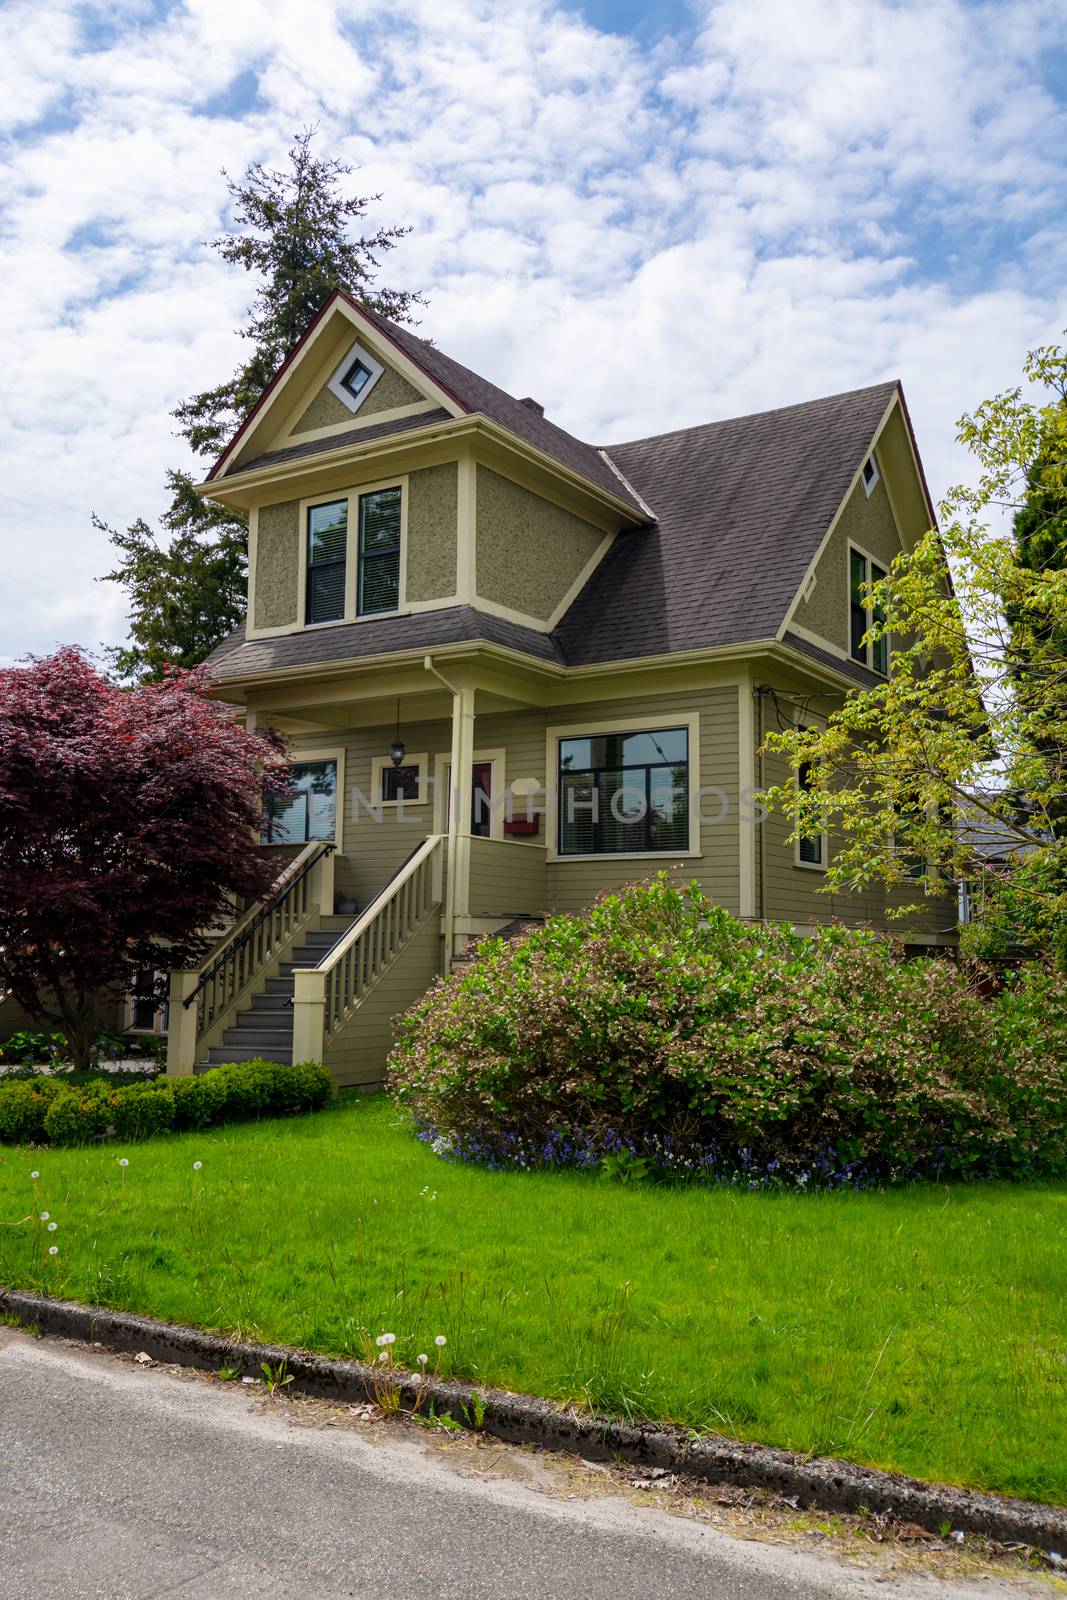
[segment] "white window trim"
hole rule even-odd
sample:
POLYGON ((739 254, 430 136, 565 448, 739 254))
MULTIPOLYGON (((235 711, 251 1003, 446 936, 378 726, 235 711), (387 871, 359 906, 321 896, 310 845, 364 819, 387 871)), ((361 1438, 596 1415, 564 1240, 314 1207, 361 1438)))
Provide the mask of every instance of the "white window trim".
POLYGON ((136 1026, 134 1021, 137 998, 135 991, 131 990, 126 993, 124 1010, 125 1020, 124 1033, 137 1037, 157 1037, 165 1035, 168 1030, 168 1015, 169 1005, 166 1000, 155 1008, 153 1015, 153 1025, 148 1028, 136 1026))
POLYGON ((701 855, 699 843, 699 824, 694 829, 693 802, 694 787, 699 791, 700 759, 700 711, 688 711, 668 718, 656 713, 620 719, 586 719, 579 723, 552 726, 546 729, 546 861, 556 863, 655 860, 667 864, 674 860, 693 859, 701 855), (684 726, 688 733, 688 755, 690 802, 686 848, 674 851, 611 852, 579 854, 560 854, 558 846, 559 743, 561 739, 575 737, 595 737, 601 734, 641 731, 657 732, 684 726))
MULTIPOLYGON (((805 861, 801 858, 800 849, 802 841, 799 836, 794 839, 794 867, 806 871, 825 874, 828 869, 829 853, 828 831, 824 830, 817 837, 820 849, 820 860, 816 862, 805 861)), ((794 787, 798 792, 800 785, 800 771, 798 767, 793 774, 794 787)), ((798 731, 803 731, 808 725, 800 722, 796 724, 798 731)), ((825 725, 822 719, 813 715, 810 720, 825 725)))
POLYGON ((325 386, 353 414, 357 413, 385 371, 384 365, 372 355, 360 342, 355 341, 325 386), (357 360, 368 370, 370 377, 358 395, 354 395, 344 386, 343 378, 357 360))
POLYGON ((405 810, 429 804, 429 756, 427 752, 412 755, 406 753, 400 767, 416 767, 418 771, 418 793, 416 799, 388 800, 382 798, 382 774, 394 766, 390 755, 372 757, 371 770, 371 792, 369 798, 375 807, 381 806, 383 810, 397 810, 402 803, 405 810))
POLYGON ((406 610, 406 590, 408 535, 408 474, 401 474, 302 499, 299 503, 297 626, 285 632, 316 630, 355 623, 368 623, 398 615, 406 610), (400 545, 398 604, 394 611, 357 615, 359 543, 358 497, 390 488, 399 488, 401 492, 400 545), (341 501, 349 502, 346 535, 345 604, 343 618, 317 623, 306 622, 308 547, 308 513, 315 507, 341 501))
MULTIPOLYGON (((343 848, 345 790, 344 786, 345 768, 345 747, 339 746, 314 749, 301 747, 290 748, 285 754, 285 765, 332 761, 336 764, 335 819, 334 840, 309 841, 305 842, 334 843, 336 853, 341 853, 343 848)), ((264 848, 291 848, 293 844, 300 843, 303 849, 303 841, 275 841, 264 848)))
MULTIPOLYGON (((475 750, 472 756, 472 765, 486 764, 491 766, 490 795, 491 809, 489 838, 505 840, 504 826, 506 807, 503 802, 506 753, 505 747, 475 750)), ((434 833, 441 834, 447 832, 449 822, 451 775, 451 751, 437 752, 434 757, 434 804, 433 823, 434 833)), ((473 838, 486 836, 467 835, 473 838)))
POLYGON ((860 480, 868 499, 880 480, 880 473, 878 463, 873 450, 865 459, 860 470, 860 480), (868 483, 864 473, 868 461, 873 469, 873 475, 868 483))
POLYGON ((851 619, 852 592, 851 583, 851 556, 853 552, 861 556, 867 565, 867 581, 870 581, 870 567, 872 563, 888 575, 893 564, 872 554, 854 541, 850 539, 847 543, 846 578, 846 609, 848 646, 847 659, 855 665, 862 665, 875 676, 888 680, 891 674, 892 648, 890 635, 885 635, 886 667, 884 672, 873 665, 873 648, 869 642, 865 647, 865 660, 859 663, 852 652, 851 619))

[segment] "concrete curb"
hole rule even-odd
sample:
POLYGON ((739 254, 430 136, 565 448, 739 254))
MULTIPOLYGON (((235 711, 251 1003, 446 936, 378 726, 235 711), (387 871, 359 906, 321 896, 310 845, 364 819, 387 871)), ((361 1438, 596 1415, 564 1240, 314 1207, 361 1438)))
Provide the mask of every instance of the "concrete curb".
MULTIPOLYGON (((596 1460, 619 1460, 719 1483, 769 1490, 796 1501, 799 1507, 831 1511, 886 1513, 936 1533, 945 1527, 1067 1553, 1067 1509, 927 1482, 829 1458, 815 1458, 710 1434, 693 1441, 682 1428, 656 1424, 635 1425, 578 1413, 537 1398, 445 1380, 420 1383, 407 1376, 397 1384, 404 1407, 433 1404, 436 1412, 474 1426, 476 1397, 482 1430, 509 1443, 530 1443, 596 1460)), ((42 1333, 96 1343, 115 1351, 145 1352, 158 1361, 211 1370, 226 1366, 260 1379, 262 1362, 285 1362, 297 1388, 310 1395, 347 1402, 374 1401, 378 1372, 360 1362, 319 1356, 278 1346, 231 1341, 210 1332, 16 1290, 0 1290, 0 1313, 42 1333)))

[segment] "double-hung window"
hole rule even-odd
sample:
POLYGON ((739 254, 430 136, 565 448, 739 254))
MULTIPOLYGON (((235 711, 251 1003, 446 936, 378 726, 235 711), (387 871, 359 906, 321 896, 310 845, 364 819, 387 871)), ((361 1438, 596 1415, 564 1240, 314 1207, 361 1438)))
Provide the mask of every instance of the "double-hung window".
POLYGON ((558 846, 560 856, 687 851, 689 844, 689 734, 687 726, 660 730, 620 732, 559 739, 558 846))
POLYGON ((399 582, 401 527, 401 489, 396 487, 359 495, 359 561, 357 614, 361 616, 397 610, 399 602, 399 582))
POLYGON ((308 512, 307 545, 306 620, 308 624, 340 620, 345 616, 348 502, 341 500, 311 507, 308 512))
POLYGON ((850 621, 850 647, 852 659, 885 676, 888 670, 888 639, 883 636, 872 642, 863 642, 871 621, 884 622, 886 614, 880 606, 871 604, 865 593, 864 585, 878 582, 887 576, 886 569, 857 549, 849 546, 850 621))
POLYGON ((350 519, 356 517, 356 550, 355 615, 364 616, 397 611, 399 604, 402 492, 399 486, 359 494, 352 499, 342 498, 307 509, 305 623, 312 624, 340 621, 351 615, 349 595, 350 519))

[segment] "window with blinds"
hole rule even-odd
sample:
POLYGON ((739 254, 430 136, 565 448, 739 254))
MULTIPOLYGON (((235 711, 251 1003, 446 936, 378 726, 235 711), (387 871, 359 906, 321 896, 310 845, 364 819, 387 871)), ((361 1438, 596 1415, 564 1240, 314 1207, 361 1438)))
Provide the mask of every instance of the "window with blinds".
POLYGON ((687 728, 618 733, 559 740, 559 855, 592 855, 661 851, 686 852, 689 844, 689 760, 687 728))
POLYGON ((312 507, 308 511, 306 604, 305 619, 308 624, 342 620, 345 613, 345 591, 348 500, 338 501, 312 507))
POLYGON ((357 611, 360 616, 393 611, 398 609, 401 529, 401 488, 395 487, 364 494, 359 497, 359 569, 357 611))

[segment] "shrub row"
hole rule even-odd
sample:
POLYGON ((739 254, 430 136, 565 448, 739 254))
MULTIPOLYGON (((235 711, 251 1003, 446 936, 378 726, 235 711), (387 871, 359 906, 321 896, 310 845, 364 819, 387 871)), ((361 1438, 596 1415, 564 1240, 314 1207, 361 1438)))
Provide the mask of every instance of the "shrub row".
POLYGON ((111 1137, 123 1141, 143 1139, 165 1131, 197 1129, 223 1122, 317 1110, 327 1104, 333 1088, 327 1068, 315 1063, 283 1064, 257 1060, 220 1066, 198 1076, 121 1085, 100 1081, 72 1087, 55 1078, 0 1080, 0 1141, 11 1143, 45 1143, 72 1147, 111 1137))
POLYGON ((833 925, 805 938, 788 927, 743 925, 693 889, 675 890, 662 875, 601 899, 583 915, 555 917, 520 944, 485 941, 466 972, 441 981, 404 1018, 390 1065, 390 1086, 439 1152, 504 1165, 607 1163, 620 1172, 672 1167, 730 1181, 877 1182, 903 1177, 1052 1175, 1067 1170, 1067 977, 1033 964, 992 1001, 981 997, 965 969, 950 959, 906 960, 896 940, 833 925))

